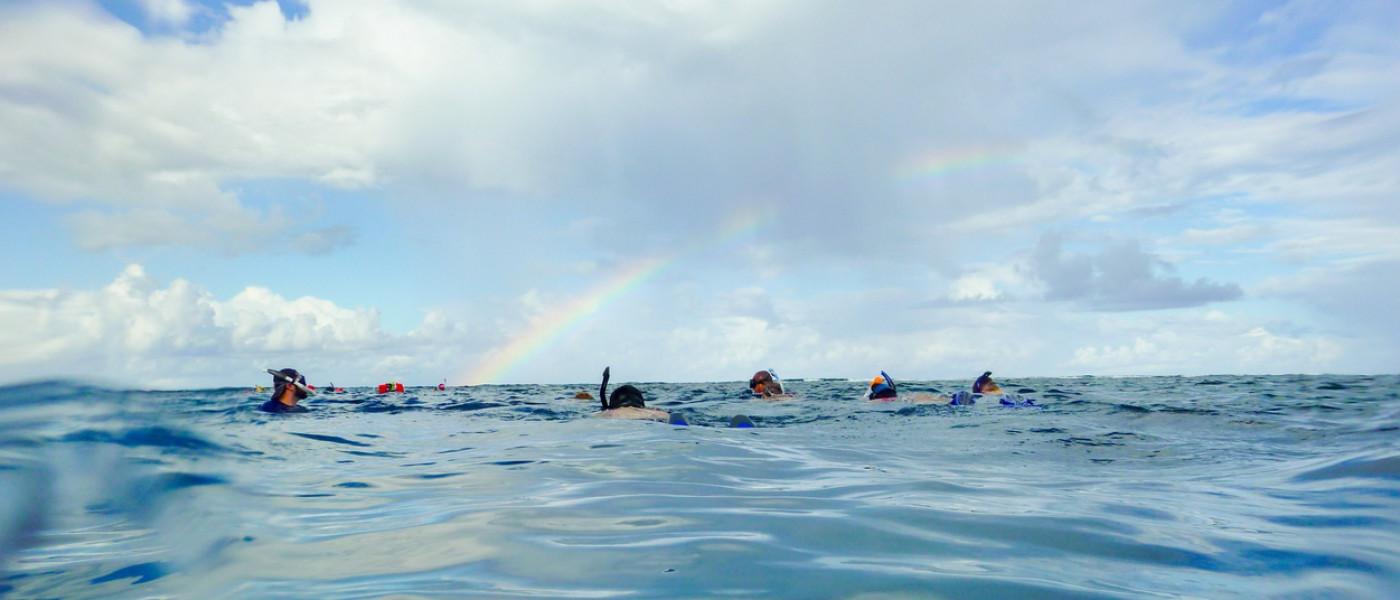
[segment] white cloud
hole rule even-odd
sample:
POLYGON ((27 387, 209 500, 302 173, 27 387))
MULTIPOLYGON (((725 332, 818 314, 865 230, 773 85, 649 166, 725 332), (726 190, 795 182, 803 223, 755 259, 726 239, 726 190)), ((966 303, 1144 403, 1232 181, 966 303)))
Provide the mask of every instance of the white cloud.
MULTIPOLYGON (((230 18, 206 37, 143 36, 112 18, 62 5, 20 4, 5 21, 7 90, 0 114, 15 145, 3 149, 7 179, 45 198, 83 198, 123 205, 201 204, 239 179, 293 177, 353 187, 399 181, 540 194, 606 192, 636 201, 659 191, 719 199, 769 193, 789 207, 814 202, 833 212, 858 189, 920 216, 971 217, 1014 204, 1036 214, 1074 199, 1078 212, 1113 210, 1177 191, 1257 186, 1226 174, 1264 170, 1284 186, 1333 176, 1289 167, 1334 157, 1327 168, 1339 176, 1384 173, 1336 151, 1382 145, 1396 125, 1385 110, 1344 119, 1296 113, 1247 118, 1223 111, 1235 103, 1292 89, 1365 101, 1392 91, 1376 70, 1394 72, 1393 45, 1365 49, 1337 39, 1314 52, 1330 58, 1310 70, 1279 71, 1292 57, 1238 67, 1180 41, 1214 11, 1165 3, 1073 11, 1021 5, 1014 12, 931 5, 885 10, 781 2, 689 3, 638 6, 545 2, 488 6, 430 2, 392 4, 339 0, 309 3, 308 15, 288 22, 273 1, 228 7, 230 18), (894 186, 892 168, 922 153, 989 143, 1024 148, 1025 181, 1041 199, 985 198, 987 191, 1016 194, 1030 189, 1003 181, 950 181, 943 191, 983 197, 979 211, 954 201, 927 206, 925 190, 894 186), (61 39, 86 39, 85 48, 53 47, 61 39), (1371 81, 1366 88, 1337 87, 1340 80, 1371 81)), ((188 19, 189 5, 175 0, 148 0, 149 14, 188 19)))
MULTIPOLYGON (((245 197, 243 185, 284 180, 383 197, 388 213, 416 203, 452 203, 460 229, 512 230, 518 261, 531 266, 529 284, 495 281, 510 303, 481 321, 498 327, 473 343, 496 345, 568 300, 558 287, 632 257, 661 255, 739 212, 770 211, 781 218, 761 239, 705 266, 673 297, 653 287, 623 314, 559 339, 555 355, 520 370, 523 379, 569 379, 607 356, 633 360, 656 378, 715 377, 747 360, 857 376, 883 365, 924 373, 977 369, 989 362, 1055 371, 1081 348, 1108 362, 1132 356, 1142 338, 1159 356, 1178 345, 1119 323, 1086 340, 1071 328, 1103 315, 1063 314, 1064 304, 1035 302, 1044 294, 1099 310, 1184 309, 1251 293, 1319 312, 1348 303, 1311 286, 1358 289, 1397 257, 1400 177, 1400 51, 1393 8, 1384 2, 1318 11, 1296 3, 1212 39, 1222 8, 1169 2, 1101 5, 1079 11, 1051 5, 819 4, 785 1, 636 4, 560 2, 485 3, 312 0, 305 17, 287 20, 273 1, 228 7, 228 21, 197 35, 172 26, 142 33, 89 5, 24 1, 0 6, 0 182, 22 199, 59 205, 79 246, 96 252, 166 244, 227 255, 270 248, 329 253, 354 241, 356 231, 334 219, 294 220, 301 199, 245 197), (1113 243, 1078 253, 1036 241, 1047 230, 1088 237, 1109 227, 1113 243), (571 241, 544 253, 528 238, 560 234, 571 241), (1255 261, 1216 263, 1209 280, 1190 278, 1218 255, 1255 261), (926 158, 964 154, 968 164, 926 158), (1291 271, 1261 284, 1263 272, 1291 271)), ((91 306, 140 307, 155 293, 120 302, 105 292, 7 292, 3 309, 18 330, 5 354, 31 367, 81 356, 112 363, 98 373, 132 372, 110 344, 138 344, 151 372, 186 374, 168 362, 184 356, 190 380, 233 369, 202 352, 259 352, 276 327, 298 332, 306 353, 351 348, 365 372, 470 361, 480 349, 430 344, 431 333, 383 334, 371 313, 278 298, 268 289, 221 300, 172 284, 165 294, 181 311, 132 319, 128 329, 91 306), (62 328, 42 318, 59 313, 84 327, 62 328), (241 301, 254 307, 224 321, 241 301)), ((1313 337, 1257 319, 1228 337, 1243 348, 1320 349, 1313 337), (1304 346, 1245 336, 1255 326, 1304 346)), ((146 14, 164 23, 199 21, 186 2, 149 2, 146 14)), ((1169 352, 1160 368, 1198 370, 1205 363, 1169 352)), ((501 249, 484 243, 461 248, 463 256, 498 256, 501 249)), ((479 275, 479 261, 443 261, 464 276, 479 275)), ((422 327, 461 333, 443 312, 422 327)), ((1365 326, 1356 322, 1327 330, 1341 340, 1365 326)), ((1318 316, 1296 309, 1289 318, 1313 326, 1318 316)), ((1171 316, 1135 315, 1150 324, 1171 316)))
POLYGON ((1282 334, 1243 315, 1209 311, 1202 313, 1188 313, 1151 319, 1149 323, 1128 324, 1116 319, 1102 319, 1093 324, 1093 338, 1115 340, 1110 343, 1086 344, 1075 348, 1068 366, 1079 372, 1106 375, 1260 373, 1300 373, 1355 372, 1359 365, 1346 359, 1348 354, 1358 349, 1357 344, 1335 336, 1318 333, 1282 334))
POLYGON ((1238 224, 1226 226, 1207 228, 1189 228, 1183 231, 1180 236, 1180 242, 1190 247, 1209 246, 1233 246, 1262 237, 1267 232, 1263 226, 1255 224, 1238 224))
POLYGON ((1020 260, 1009 260, 1005 262, 974 266, 954 279, 950 284, 948 298, 954 302, 971 301, 990 301, 1020 299, 1025 299, 1041 292, 1042 286, 1032 278, 1027 277, 1027 270, 1020 260))
MULTIPOLYGON (((265 243, 285 232, 302 231, 280 219, 279 209, 253 211, 228 189, 238 181, 284 178, 317 180, 342 185, 359 185, 376 181, 365 140, 379 135, 375 107, 396 83, 381 62, 398 55, 357 53, 328 43, 336 33, 284 21, 275 2, 230 8, 235 18, 212 40, 187 41, 168 37, 146 38, 122 23, 94 11, 72 10, 69 4, 22 4, 1 9, 0 36, 8 41, 0 55, 0 119, 8 134, 0 138, 0 181, 30 193, 37 199, 99 207, 75 214, 71 224, 81 246, 96 249, 127 245, 171 244, 200 246, 221 251, 246 251, 280 247, 265 243), (84 39, 78 46, 62 41, 84 39)), ((326 241, 327 230, 301 232, 314 237, 291 247, 322 252, 344 241, 326 241)), ((167 6, 159 15, 176 16, 167 6)))
MULTIPOLYGON (((682 284, 671 290, 675 300, 659 305, 634 297, 584 320, 552 344, 537 349, 505 374, 505 381, 591 382, 603 366, 612 365, 618 381, 693 381, 740 380, 756 369, 773 367, 788 377, 863 377, 884 368, 902 379, 959 378, 991 368, 1011 376, 1078 373, 1115 374, 1200 374, 1227 370, 1246 372, 1373 371, 1397 354, 1347 332, 1314 331, 1274 318, 1252 316, 1249 309, 1164 311, 1159 313, 1067 313, 1050 305, 1020 301, 919 308, 913 295, 872 303, 888 291, 870 292, 866 299, 839 293, 808 297, 776 290, 749 290, 749 299, 734 303, 727 293, 698 294, 682 284)), ((179 278, 164 286, 134 264, 101 290, 0 291, 0 381, 65 376, 152 387, 243 385, 258 381, 263 368, 297 367, 315 383, 367 384, 394 377, 409 383, 469 383, 460 379, 523 324, 551 310, 554 299, 537 296, 518 306, 515 319, 503 319, 495 329, 471 327, 441 311, 430 311, 412 332, 385 331, 374 309, 342 307, 317 297, 288 299, 268 289, 249 286, 226 300, 179 278)))
MULTIPOLYGON (((143 35, 107 15, 44 3, 12 5, 0 25, 0 78, 0 180, 43 200, 84 205, 71 224, 81 246, 99 250, 132 245, 181 244, 227 253, 283 247, 265 241, 303 233, 308 239, 288 247, 310 252, 331 251, 353 240, 348 231, 280 224, 275 211, 253 211, 233 191, 240 180, 291 179, 349 188, 388 187, 414 197, 480 204, 526 199, 572 205, 587 197, 587 213, 620 216, 618 227, 676 230, 715 222, 763 198, 786 217, 767 260, 809 262, 816 257, 913 256, 945 266, 956 259, 944 239, 1119 214, 1215 195, 1247 194, 1265 201, 1326 201, 1391 213, 1400 155, 1389 142, 1400 130, 1399 113, 1382 105, 1337 116, 1295 112, 1249 115, 1236 110, 1258 99, 1314 95, 1363 108, 1394 96, 1397 48, 1364 6, 1331 24, 1348 35, 1330 34, 1305 56, 1259 54, 1254 62, 1231 63, 1215 48, 1192 48, 1181 41, 1216 16, 1214 8, 1147 4, 1074 11, 1032 6, 1006 11, 926 4, 887 10, 784 2, 680 3, 641 6, 547 2, 489 5, 310 1, 306 16, 288 21, 273 1, 228 7, 229 19, 202 36, 143 35), (898 167, 924 155, 975 147, 1005 148, 1018 159, 989 176, 900 176, 898 167), (185 224, 153 234, 150 222, 185 224), (908 240, 898 245, 867 243, 893 236, 908 240), (84 38, 82 48, 54 43, 84 38)), ((1250 41, 1268 50, 1314 12, 1284 11, 1262 20, 1250 41)), ((188 19, 187 3, 150 1, 148 14, 188 19)))
POLYGON ((377 310, 343 308, 325 300, 309 297, 287 299, 265 288, 250 287, 223 301, 186 280, 176 279, 164 288, 138 265, 130 265, 108 286, 94 291, 0 291, 0 379, 12 381, 54 376, 82 377, 145 386, 234 385, 260 380, 261 368, 295 365, 320 382, 336 377, 348 380, 396 376, 435 379, 471 351, 463 326, 439 312, 429 313, 418 328, 405 334, 383 331, 377 310), (412 355, 414 361, 385 363, 380 355, 412 355))
POLYGON ((278 210, 265 214, 240 206, 232 206, 225 210, 174 211, 158 209, 135 209, 119 212, 87 210, 70 214, 66 221, 80 247, 87 250, 104 250, 129 246, 170 246, 191 247, 224 254, 238 254, 256 249, 277 252, 295 251, 307 254, 324 254, 352 243, 356 236, 355 231, 343 226, 310 229, 298 228, 295 221, 278 210))
POLYGON ((957 300, 992 300, 1000 298, 1002 294, 992 278, 977 274, 968 274, 960 277, 952 283, 953 290, 952 299, 957 300))
POLYGON ((185 0, 140 0, 140 5, 151 20, 162 24, 176 26, 184 25, 194 15, 194 8, 185 0))
POLYGON ((1358 351, 1347 356, 1347 362, 1362 371, 1390 372, 1400 359, 1400 338, 1394 333, 1400 330, 1400 312, 1395 311, 1393 299, 1400 295, 1400 259, 1390 258, 1361 261, 1347 260, 1309 267, 1286 275, 1270 277, 1259 284, 1250 292, 1261 297, 1298 304, 1314 315, 1318 328, 1351 341, 1358 351))
POLYGON ((1268 244, 1269 251, 1283 260, 1297 264, 1324 265, 1358 264, 1400 261, 1400 222, 1378 222, 1374 220, 1349 218, 1313 219, 1279 219, 1275 225, 1280 234, 1268 244))
POLYGON ((859 378, 884 369, 903 379, 962 378, 991 368, 1011 376, 1079 374, 1201 374, 1222 372, 1369 372, 1384 368, 1376 360, 1355 360, 1372 349, 1352 336, 1306 328, 1238 303, 1220 308, 1124 313, 1066 311, 1056 305, 1024 300, 919 305, 916 294, 901 295, 891 290, 803 295, 775 288, 765 291, 773 314, 762 318, 747 310, 748 302, 734 303, 723 293, 697 294, 694 288, 679 284, 664 301, 623 300, 582 323, 577 331, 520 363, 505 376, 510 381, 589 381, 607 364, 620 381, 695 381, 740 380, 759 368, 774 368, 787 377, 859 378))
POLYGON ((1095 310, 1124 311, 1188 307, 1214 302, 1238 299, 1243 294, 1239 286, 1232 283, 1216 283, 1201 278, 1189 283, 1173 275, 1172 265, 1143 250, 1137 241, 1118 242, 1093 255, 1066 253, 1059 234, 1045 234, 1040 240, 1030 260, 1031 273, 1046 285, 1046 299, 1078 301, 1095 310))
POLYGON ((784 341, 776 331, 771 330, 767 321, 750 317, 724 317, 700 321, 696 326, 672 330, 665 341, 672 353, 705 356, 707 370, 723 370, 738 373, 750 368, 773 355, 776 343, 784 341))
MULTIPOLYGON (((1010 13, 913 4, 903 11, 772 2, 669 4, 634 7, 545 2, 489 6, 426 2, 401 4, 341 0, 310 3, 307 16, 288 22, 273 1, 228 8, 230 19, 205 37, 144 36, 112 18, 43 3, 11 7, 0 34, 10 42, 0 64, 7 73, 0 117, 10 135, 0 145, 0 179, 41 199, 101 204, 116 210, 159 210, 180 220, 234 208, 240 201, 226 192, 240 180, 290 178, 346 186, 401 185, 439 195, 462 190, 550 198, 563 195, 602 198, 602 211, 622 206, 712 222, 757 196, 772 198, 791 218, 785 236, 807 241, 795 251, 828 248, 837 253, 890 252, 858 241, 886 233, 891 224, 863 218, 871 204, 909 217, 893 223, 900 230, 1022 201, 1033 190, 1025 176, 951 180, 939 190, 897 181, 895 166, 923 153, 973 145, 1016 143, 1072 118, 1056 90, 1008 84, 1033 74, 1091 94, 1118 91, 1121 78, 1206 68, 1152 19, 1179 25, 1180 7, 1101 7, 1093 14, 1023 6, 1010 13), (64 39, 85 39, 84 48, 53 47, 64 39), (954 200, 959 196, 982 198, 976 206, 954 200), (948 94, 948 80, 965 93, 948 94)), ((76 230, 89 247, 152 243, 149 236, 76 230)), ((152 14, 178 15, 180 9, 152 3, 152 14)), ((241 222, 215 217, 214 226, 241 222)))

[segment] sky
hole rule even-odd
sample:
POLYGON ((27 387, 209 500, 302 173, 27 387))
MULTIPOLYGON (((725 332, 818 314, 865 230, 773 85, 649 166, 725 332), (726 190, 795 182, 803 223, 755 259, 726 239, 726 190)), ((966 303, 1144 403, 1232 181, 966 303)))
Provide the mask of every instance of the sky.
POLYGON ((0 383, 59 377, 149 389, 264 384, 263 368, 298 367, 313 384, 592 383, 609 364, 615 381, 740 381, 767 367, 789 378, 867 378, 883 369, 898 379, 970 379, 988 369, 1002 377, 1396 372, 1400 347, 1400 35, 1400 4, 1383 1, 1107 2, 565 1, 191 0, 9 1, 0 4, 0 369, 0 383))

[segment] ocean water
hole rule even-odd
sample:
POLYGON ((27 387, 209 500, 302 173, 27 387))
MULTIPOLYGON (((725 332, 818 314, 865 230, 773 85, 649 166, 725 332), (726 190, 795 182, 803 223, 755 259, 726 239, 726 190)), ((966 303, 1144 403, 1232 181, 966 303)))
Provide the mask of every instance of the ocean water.
MULTIPOLYGON (((309 415, 267 415, 254 410, 266 397, 246 389, 164 392, 112 391, 57 381, 0 389, 0 598, 190 598, 673 597, 884 598, 1400 597, 1400 377, 1390 376, 1010 379, 1007 388, 1038 399, 1038 408, 948 407, 859 401, 862 384, 839 381, 793 382, 799 399, 778 403, 751 400, 743 383, 638 383, 654 405, 686 415, 691 427, 589 418, 596 404, 571 398, 597 386, 486 386, 379 396, 361 390, 312 398, 309 415), (752 416, 756 429, 726 428, 737 412, 752 416)), ((953 391, 968 382, 904 382, 901 391, 953 391)))

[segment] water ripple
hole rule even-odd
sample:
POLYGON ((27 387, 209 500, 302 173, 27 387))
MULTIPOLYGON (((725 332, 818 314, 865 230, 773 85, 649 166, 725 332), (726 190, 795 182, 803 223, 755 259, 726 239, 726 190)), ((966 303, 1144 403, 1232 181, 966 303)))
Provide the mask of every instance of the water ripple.
MULTIPOLYGON (((289 417, 255 412, 266 396, 236 389, 183 392, 117 392, 59 381, 0 390, 0 597, 708 597, 726 595, 802 598, 969 597, 1105 598, 1172 597, 1381 597, 1400 586, 1400 424, 1400 377, 1205 377, 1027 379, 1007 386, 1041 405, 1039 410, 1008 410, 991 401, 960 407, 859 401, 861 382, 793 381, 797 400, 768 402, 749 399, 742 383, 641 384, 652 404, 684 414, 691 426, 589 419, 596 406, 572 396, 593 386, 489 386, 382 396, 362 389, 310 399, 310 413, 289 417), (735 414, 750 415, 757 429, 728 429, 735 414)), ((909 389, 948 394, 967 382, 905 382, 909 389)))

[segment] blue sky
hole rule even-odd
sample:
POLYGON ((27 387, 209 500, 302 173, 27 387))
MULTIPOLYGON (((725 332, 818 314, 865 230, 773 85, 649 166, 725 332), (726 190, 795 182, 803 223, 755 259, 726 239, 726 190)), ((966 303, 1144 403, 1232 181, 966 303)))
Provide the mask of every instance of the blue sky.
POLYGON ((0 217, 9 230, 0 247, 0 380, 56 376, 165 387, 246 384, 266 366, 298 366, 315 379, 362 385, 386 379, 460 383, 529 341, 531 351, 491 375, 494 382, 588 382, 608 363, 623 380, 738 380, 763 367, 798 377, 864 377, 883 368, 904 379, 971 377, 987 369, 1014 376, 1393 371, 1400 352, 1399 322, 1385 300, 1400 291, 1400 104, 1400 9, 1387 2, 1090 3, 1066 7, 915 2, 865 6, 781 1, 647 4, 117 0, 6 3, 0 17, 0 217), (558 326, 567 308, 610 288, 606 302, 558 326), (623 282, 619 274, 656 257, 671 261, 653 275, 623 282), (739 237, 723 233, 746 218, 758 226, 739 237))

